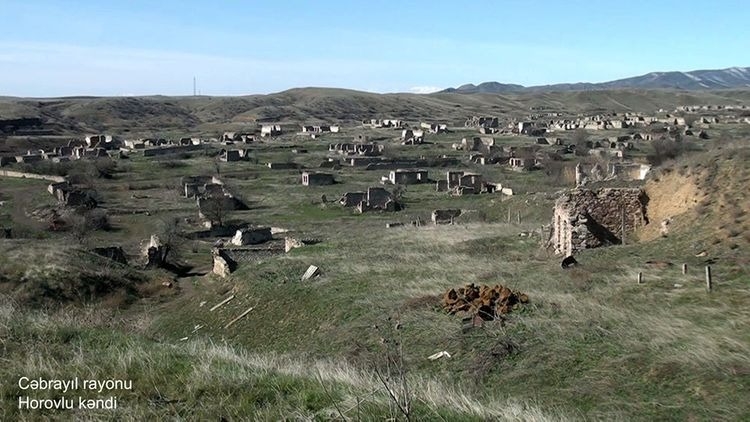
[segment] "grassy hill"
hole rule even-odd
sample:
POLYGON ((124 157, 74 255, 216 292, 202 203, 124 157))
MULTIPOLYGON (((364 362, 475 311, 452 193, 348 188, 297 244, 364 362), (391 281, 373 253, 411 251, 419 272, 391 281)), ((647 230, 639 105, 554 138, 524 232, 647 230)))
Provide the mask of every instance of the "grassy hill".
POLYGON ((350 123, 372 118, 398 118, 410 121, 441 121, 460 125, 471 115, 525 116, 530 107, 544 107, 556 111, 572 114, 601 110, 652 112, 661 108, 669 110, 678 105, 707 104, 739 104, 750 100, 750 90, 688 91, 654 90, 616 90, 505 94, 460 94, 442 93, 426 95, 406 94, 378 94, 330 88, 298 88, 274 94, 237 97, 139 97, 38 99, 0 98, 0 119, 27 117, 42 117, 46 122, 61 125, 60 134, 79 136, 83 133, 102 131, 125 137, 146 136, 163 133, 218 135, 222 130, 255 129, 259 122, 269 121, 295 124, 320 121, 350 123))

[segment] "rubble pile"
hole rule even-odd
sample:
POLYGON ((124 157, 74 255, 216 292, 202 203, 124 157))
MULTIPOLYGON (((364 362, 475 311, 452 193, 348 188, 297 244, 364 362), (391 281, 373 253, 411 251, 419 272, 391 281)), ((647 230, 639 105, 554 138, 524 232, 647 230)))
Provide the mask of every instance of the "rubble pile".
POLYGON ((469 315, 477 316, 486 321, 503 318, 501 316, 509 313, 523 304, 527 303, 530 300, 526 294, 516 291, 510 289, 501 285, 490 287, 486 285, 478 286, 472 283, 457 289, 451 288, 444 293, 442 300, 442 307, 450 314, 460 314, 464 316, 469 315))

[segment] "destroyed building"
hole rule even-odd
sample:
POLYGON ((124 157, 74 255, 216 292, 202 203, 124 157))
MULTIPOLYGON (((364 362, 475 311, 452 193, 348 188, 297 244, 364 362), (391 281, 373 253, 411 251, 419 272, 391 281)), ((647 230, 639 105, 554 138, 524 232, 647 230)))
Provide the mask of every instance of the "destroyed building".
POLYGON ((232 150, 222 149, 220 155, 220 161, 225 162, 234 162, 246 160, 250 157, 249 156, 250 150, 246 149, 242 149, 232 150))
POLYGON ((623 243, 623 235, 626 237, 638 227, 648 223, 646 208, 648 198, 641 188, 603 188, 594 190, 588 189, 576 189, 568 192, 556 200, 554 208, 552 240, 556 254, 568 256, 584 249, 623 243))
POLYGON ((356 207, 358 212, 361 213, 372 210, 389 211, 397 211, 401 209, 401 206, 389 191, 380 187, 369 187, 366 192, 347 192, 343 194, 340 200, 340 205, 347 207, 356 207))
POLYGON ((389 172, 388 180, 392 184, 400 184, 404 185, 425 183, 429 182, 427 170, 396 169, 389 172))
POLYGON ((333 174, 328 173, 324 173, 304 171, 301 177, 302 185, 307 186, 315 186, 330 185, 334 183, 334 178, 333 174))
POLYGON ((599 163, 588 164, 578 163, 575 168, 576 186, 580 187, 590 183, 612 180, 630 181, 637 180, 644 180, 651 170, 651 165, 628 162, 611 162, 603 165, 599 163))
POLYGON ((261 137, 270 137, 277 136, 282 134, 282 130, 280 125, 262 125, 261 128, 261 137))

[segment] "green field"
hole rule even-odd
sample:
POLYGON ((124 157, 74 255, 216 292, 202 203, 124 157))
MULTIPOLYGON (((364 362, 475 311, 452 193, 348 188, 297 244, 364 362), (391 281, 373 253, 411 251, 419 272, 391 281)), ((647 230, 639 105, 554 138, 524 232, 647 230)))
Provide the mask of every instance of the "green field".
MULTIPOLYGON (((581 265, 566 271, 546 243, 555 199, 573 183, 559 174, 543 170, 516 172, 504 166, 470 164, 467 152, 452 150, 451 145, 476 132, 456 126, 452 133, 428 136, 431 145, 403 146, 395 139, 400 132, 349 127, 315 140, 291 134, 249 146, 253 160, 216 164, 217 145, 208 151, 155 159, 136 155, 115 161, 111 178, 89 176, 85 181, 97 190, 100 207, 108 212, 110 227, 77 238, 68 230, 50 231, 41 216, 55 205, 43 181, 0 177, 0 226, 13 228, 16 239, 0 239, 0 420, 389 420, 750 420, 750 278, 748 198, 744 192, 750 179, 749 125, 712 125, 709 141, 690 140, 692 148, 655 169, 645 184, 655 215, 674 218, 668 236, 652 236, 656 219, 624 245, 585 250, 576 256, 581 265), (347 142, 359 132, 382 140, 390 156, 411 158, 447 155, 463 160, 458 167, 428 169, 431 180, 443 179, 448 169, 470 170, 513 189, 516 195, 484 194, 455 197, 435 190, 434 183, 405 186, 402 211, 357 213, 336 203, 341 194, 377 186, 387 172, 345 167, 333 171, 337 184, 317 187, 301 186, 299 170, 270 170, 264 163, 290 160, 313 170, 328 156, 328 143, 347 142), (273 236, 318 239, 319 243, 243 263, 226 279, 211 273, 211 246, 217 238, 193 239, 188 234, 202 230, 195 201, 180 195, 181 176, 218 174, 228 188, 248 205, 248 210, 230 212, 229 220, 289 230, 273 236), (18 397, 60 398, 56 391, 21 391, 18 378, 130 379, 133 389, 99 394, 87 390, 63 396, 94 398, 119 397, 117 410, 18 410, 18 397), (504 286, 528 294, 530 301, 499 320, 470 329, 440 308, 444 291, 471 283, 504 286), (152 234, 162 235, 173 224, 175 239, 174 263, 191 268, 189 275, 142 268, 141 250, 152 234), (122 246, 132 264, 125 267, 90 253, 91 247, 122 246), (704 199, 674 211, 668 205, 683 185, 695 186, 704 199), (453 225, 411 225, 414 220, 429 222, 433 209, 464 209, 453 225), (300 278, 310 264, 320 267, 321 276, 304 282, 300 278), (714 279, 713 291, 705 292, 704 271, 710 264, 714 279), (431 361, 427 356, 446 350, 451 356, 431 361), (304 147, 308 153, 291 154, 292 146, 304 147), (233 299, 212 311, 213 307, 232 295, 233 299), (226 325, 251 307, 245 317, 226 325), (396 221, 405 226, 385 228, 396 221)), ((566 93, 542 100, 574 110, 589 107, 582 93, 566 93)), ((533 137, 497 137, 498 145, 532 145, 533 137)), ((348 108, 352 96, 328 94, 325 103, 348 108)), ((632 154, 641 160, 653 151, 645 141, 632 154)), ((449 100, 441 94, 425 98, 439 109, 449 100)), ((241 107, 250 97, 222 103, 221 108, 241 107)), ((567 155, 561 165, 573 168, 578 157, 567 155)), ((314 95, 305 92, 306 108, 317 104, 314 95)), ((592 140, 624 132, 589 133, 592 140)), ((520 94, 514 101, 537 102, 520 94)), ((423 103, 417 114, 433 111, 423 103)), ((493 101, 477 95, 470 101, 493 101)), ((636 101, 626 94, 618 102, 636 101)))

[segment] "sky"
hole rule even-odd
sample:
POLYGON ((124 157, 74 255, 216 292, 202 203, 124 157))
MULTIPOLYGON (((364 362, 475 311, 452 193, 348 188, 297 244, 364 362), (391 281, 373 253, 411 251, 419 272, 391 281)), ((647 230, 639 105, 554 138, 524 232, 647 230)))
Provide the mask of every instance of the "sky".
POLYGON ((692 1, 688 0, 614 1, 551 0, 443 1, 364 1, 348 0, 289 1, 95 0, 0 0, 0 96, 48 97, 82 95, 112 96, 131 95, 193 95, 193 77, 202 95, 236 95, 265 94, 297 87, 333 87, 375 92, 428 92, 469 83, 492 81, 525 85, 607 81, 655 71, 713 69, 750 65, 750 2, 743 0, 692 1))

